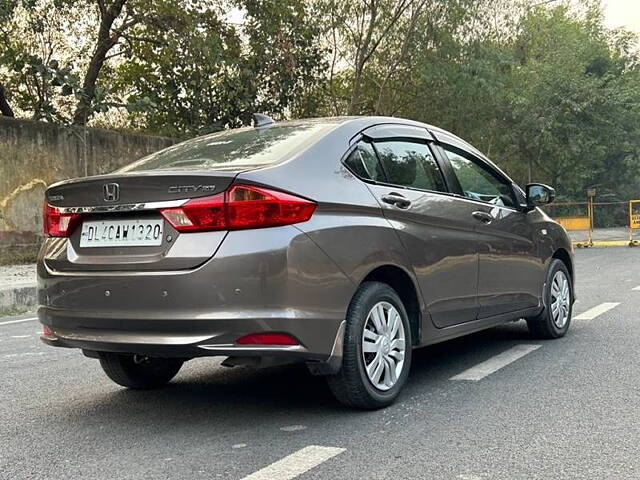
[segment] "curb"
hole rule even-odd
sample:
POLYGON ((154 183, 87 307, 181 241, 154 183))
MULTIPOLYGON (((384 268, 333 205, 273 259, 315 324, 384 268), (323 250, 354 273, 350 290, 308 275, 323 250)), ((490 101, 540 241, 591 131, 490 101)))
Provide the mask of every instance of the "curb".
POLYGON ((20 285, 0 288, 0 313, 11 312, 17 310, 22 310, 34 307, 37 303, 36 288, 36 284, 24 284, 20 285))

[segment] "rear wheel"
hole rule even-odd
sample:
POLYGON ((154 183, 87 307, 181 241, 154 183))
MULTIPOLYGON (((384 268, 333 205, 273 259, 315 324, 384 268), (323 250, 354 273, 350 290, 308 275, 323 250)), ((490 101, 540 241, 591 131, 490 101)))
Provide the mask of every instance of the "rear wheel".
POLYGON ((120 385, 132 389, 151 389, 163 386, 167 383, 177 374, 184 362, 179 359, 153 358, 140 355, 105 353, 101 353, 99 358, 101 366, 106 374, 111 380, 120 385))
POLYGON ((405 383, 408 375, 411 361, 411 333, 406 310, 397 293, 388 285, 378 282, 365 282, 360 287, 352 300, 347 313, 342 365, 340 373, 326 378, 333 393, 340 402, 348 406, 360 408, 373 409, 388 406, 395 400, 405 383))
POLYGON ((571 277, 566 266, 562 261, 555 259, 551 262, 548 271, 543 296, 544 294, 545 309, 537 316, 526 319, 530 333, 537 338, 548 339, 552 339, 559 338, 565 335, 570 326, 573 302, 573 287, 571 283, 571 277))

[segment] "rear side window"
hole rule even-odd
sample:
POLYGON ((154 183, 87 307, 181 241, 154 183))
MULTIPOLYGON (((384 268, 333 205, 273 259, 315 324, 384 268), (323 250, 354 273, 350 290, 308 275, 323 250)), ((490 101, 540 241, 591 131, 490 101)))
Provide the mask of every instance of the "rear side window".
POLYGON ((311 123, 292 125, 274 126, 262 129, 248 128, 229 130, 196 138, 173 146, 144 158, 120 170, 120 172, 175 169, 230 169, 263 166, 277 163, 286 160, 314 143, 336 126, 334 123, 311 123))
POLYGON ((428 146, 423 143, 402 140, 376 141, 375 146, 383 168, 388 178, 388 183, 400 186, 426 190, 445 192, 446 188, 442 174, 428 146))
POLYGON ((361 141, 344 162, 350 170, 361 178, 367 180, 371 180, 379 182, 386 182, 386 179, 376 156, 376 154, 371 144, 361 141))

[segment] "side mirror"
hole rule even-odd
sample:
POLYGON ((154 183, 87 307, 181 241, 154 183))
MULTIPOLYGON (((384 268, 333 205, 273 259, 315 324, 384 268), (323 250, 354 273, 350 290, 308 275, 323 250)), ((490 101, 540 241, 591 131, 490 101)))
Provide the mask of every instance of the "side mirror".
POLYGON ((547 185, 534 183, 526 185, 526 195, 527 207, 532 209, 536 207, 543 206, 552 203, 555 199, 555 190, 547 185))

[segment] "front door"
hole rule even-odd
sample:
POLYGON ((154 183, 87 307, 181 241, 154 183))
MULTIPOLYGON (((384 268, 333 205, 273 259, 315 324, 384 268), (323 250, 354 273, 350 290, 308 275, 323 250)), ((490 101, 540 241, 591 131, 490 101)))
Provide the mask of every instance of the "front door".
POLYGON ((544 266, 537 255, 537 250, 533 236, 535 231, 529 221, 529 216, 519 208, 512 183, 488 164, 470 153, 452 146, 442 146, 459 182, 463 195, 473 207, 478 241, 479 255, 478 298, 480 308, 478 318, 484 318, 534 307, 539 304, 544 266))

